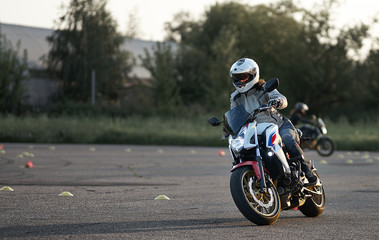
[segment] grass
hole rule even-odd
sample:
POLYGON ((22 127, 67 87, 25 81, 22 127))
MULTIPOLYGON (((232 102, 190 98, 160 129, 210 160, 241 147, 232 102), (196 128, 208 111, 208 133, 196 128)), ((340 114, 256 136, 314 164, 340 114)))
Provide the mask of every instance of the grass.
POLYGON ((74 117, 70 116, 50 118, 45 115, 35 117, 27 117, 19 118, 12 116, 6 116, 0 119, 0 125, 2 130, 0 132, 0 141, 5 142, 53 143, 108 143, 131 144, 178 145, 219 145, 220 134, 221 128, 215 129, 207 124, 207 117, 193 119, 183 118, 178 118, 146 117, 136 116, 125 118, 99 117, 74 117))
MULTIPOLYGON (((202 116, 194 118, 166 117, 151 117, 133 116, 125 118, 99 117, 75 117, 71 116, 51 117, 44 115, 34 117, 30 116, 24 117, 5 116, 0 119, 1 132, 0 130, 0 142, 48 143, 94 143, 117 144, 138 144, 161 145, 181 145, 204 146, 226 146, 226 142, 220 142, 222 127, 213 128, 207 124, 207 119, 211 116, 202 116)), ((379 126, 378 122, 367 123, 363 122, 352 125, 345 121, 341 121, 337 123, 326 121, 329 136, 336 141, 337 149, 342 150, 354 150, 379 151, 379 126)))
POLYGON ((379 121, 371 122, 367 122, 363 121, 352 124, 350 124, 346 121, 341 120, 337 123, 326 121, 326 125, 328 130, 328 135, 335 141, 337 145, 337 149, 342 150, 349 150, 372 151, 379 151, 379 121))

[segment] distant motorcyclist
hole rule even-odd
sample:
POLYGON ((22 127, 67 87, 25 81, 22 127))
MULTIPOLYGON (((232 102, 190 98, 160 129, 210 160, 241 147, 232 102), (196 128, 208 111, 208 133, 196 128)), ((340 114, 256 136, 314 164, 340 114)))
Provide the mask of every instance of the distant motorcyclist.
POLYGON ((264 112, 257 114, 256 121, 259 123, 264 122, 273 123, 278 125, 280 134, 287 151, 291 158, 300 158, 301 167, 311 186, 317 183, 317 176, 313 175, 308 166, 303 152, 297 143, 299 140, 298 134, 295 128, 290 121, 279 113, 276 109, 282 109, 288 106, 286 97, 281 94, 276 90, 271 91, 273 92, 264 93, 264 87, 265 81, 259 78, 259 66, 255 61, 249 58, 242 58, 237 61, 231 66, 230 73, 236 91, 231 94, 231 109, 241 104, 245 107, 246 111, 251 113, 255 109, 265 104, 271 105, 275 108, 270 112, 264 112))
POLYGON ((295 109, 292 110, 291 113, 290 119, 293 125, 296 126, 300 123, 306 123, 313 124, 313 121, 308 120, 304 118, 304 117, 309 109, 309 108, 305 103, 299 102, 295 104, 295 109))

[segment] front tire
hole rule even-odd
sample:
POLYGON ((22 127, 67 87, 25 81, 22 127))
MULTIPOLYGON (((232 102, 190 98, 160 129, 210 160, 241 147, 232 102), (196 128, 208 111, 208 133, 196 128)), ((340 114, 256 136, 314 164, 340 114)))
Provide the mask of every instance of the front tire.
POLYGON ((319 154, 319 155, 324 156, 329 156, 333 154, 335 150, 336 147, 334 142, 331 138, 327 137, 321 137, 317 142, 316 149, 319 154))
POLYGON ((233 171, 230 180, 230 188, 233 199, 240 212, 250 221, 258 225, 269 225, 275 223, 280 215, 281 205, 279 195, 275 187, 271 181, 267 182, 267 191, 264 193, 260 193, 260 182, 257 178, 253 168, 249 166, 244 166, 233 171))

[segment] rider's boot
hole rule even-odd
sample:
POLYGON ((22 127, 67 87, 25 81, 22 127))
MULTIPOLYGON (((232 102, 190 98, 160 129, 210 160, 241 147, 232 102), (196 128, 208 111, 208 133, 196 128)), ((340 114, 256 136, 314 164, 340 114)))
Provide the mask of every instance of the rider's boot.
POLYGON ((310 170, 307 164, 306 164, 304 159, 300 159, 301 167, 304 173, 305 173, 305 177, 307 178, 309 183, 308 186, 314 186, 317 182, 317 178, 310 170))
MULTIPOLYGON (((295 140, 297 138, 292 136, 294 135, 286 132, 282 134, 282 139, 285 146, 289 155, 290 155, 290 161, 300 161, 301 165, 301 168, 309 182, 308 186, 312 186, 316 184, 317 182, 317 177, 311 172, 309 167, 307 163, 309 162, 305 159, 304 154, 302 150, 295 140)), ((297 134, 296 135, 298 138, 297 134)))
POLYGON ((305 173, 305 175, 309 182, 308 186, 312 186, 316 185, 317 181, 317 177, 310 171, 309 171, 305 173))

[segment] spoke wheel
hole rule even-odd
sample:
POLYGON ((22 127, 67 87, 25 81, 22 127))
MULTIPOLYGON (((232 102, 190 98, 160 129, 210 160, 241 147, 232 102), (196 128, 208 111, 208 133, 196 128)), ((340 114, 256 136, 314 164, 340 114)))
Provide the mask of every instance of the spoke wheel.
MULTIPOLYGON (((317 186, 313 186, 308 188, 310 191, 315 192, 312 196, 312 197, 307 199, 304 204, 304 205, 300 206, 299 209, 303 214, 309 217, 314 217, 318 216, 324 212, 325 208, 325 194, 324 189, 322 183, 321 184, 317 186)), ((316 171, 314 170, 313 169, 313 173, 319 177, 316 171)))
POLYGON ((322 156, 328 156, 332 155, 335 150, 335 144, 330 138, 326 137, 321 137, 317 142, 316 149, 318 153, 322 156))
POLYGON ((257 178, 254 171, 251 167, 243 167, 238 169, 237 169, 232 173, 230 185, 232 196, 237 207, 245 217, 254 223, 260 225, 265 225, 272 224, 276 221, 280 214, 280 201, 279 196, 275 187, 270 180, 267 184, 269 186, 264 193, 260 193, 260 182, 257 178))

